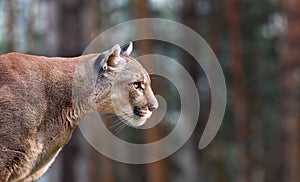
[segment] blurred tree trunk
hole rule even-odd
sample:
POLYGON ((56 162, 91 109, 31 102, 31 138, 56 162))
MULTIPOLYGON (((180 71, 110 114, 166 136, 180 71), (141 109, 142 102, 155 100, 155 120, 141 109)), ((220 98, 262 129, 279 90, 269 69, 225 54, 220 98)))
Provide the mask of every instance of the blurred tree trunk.
POLYGON ((86 5, 84 27, 85 27, 84 32, 85 43, 88 44, 100 34, 101 23, 100 8, 101 0, 90 0, 86 5))
POLYGON ((299 93, 298 91, 299 87, 298 83, 299 79, 299 75, 297 75, 299 71, 300 49, 300 0, 288 0, 284 1, 282 0, 281 3, 288 22, 287 30, 287 34, 283 35, 284 44, 279 53, 281 56, 280 62, 281 66, 280 79, 280 103, 281 107, 280 120, 280 137, 278 149, 278 154, 277 158, 278 162, 277 181, 284 181, 295 182, 300 180, 300 161, 299 154, 300 156, 299 121, 299 93))
MULTIPOLYGON (((183 24, 187 26, 197 32, 197 31, 199 28, 197 24, 198 24, 198 16, 196 11, 197 5, 198 0, 186 0, 182 2, 184 3, 182 7, 182 20, 183 24)), ((184 61, 183 64, 187 70, 188 70, 195 82, 196 84, 199 76, 198 74, 199 72, 198 67, 198 63, 190 61, 184 61)), ((194 41, 192 40, 186 40, 189 41, 194 41)), ((183 60, 186 60, 184 57, 183 60)), ((187 59, 190 60, 190 58, 187 59)), ((184 36, 183 34, 182 36, 184 36)), ((195 49, 197 49, 196 47, 195 49)))
MULTIPOLYGON (((149 10, 148 7, 148 1, 146 0, 134 0, 132 1, 135 11, 135 18, 139 19, 142 18, 149 18, 150 16, 149 10)), ((150 42, 151 41, 144 41, 142 45, 138 47, 138 50, 141 55, 145 55, 153 53, 152 46, 150 42)), ((146 25, 142 27, 138 27, 140 28, 138 32, 136 33, 144 35, 145 33, 145 35, 149 34, 149 28, 147 24, 144 24, 146 25)))
POLYGON ((112 160, 102 155, 91 146, 89 146, 88 149, 87 171, 88 182, 97 182, 101 181, 108 182, 113 182, 114 180, 114 176, 112 172, 113 171, 112 166, 112 160))
MULTIPOLYGON (((59 23, 60 38, 59 39, 60 43, 59 48, 59 52, 60 56, 70 57, 77 56, 81 55, 82 51, 82 31, 81 16, 81 12, 83 4, 82 0, 62 0, 58 2, 59 19, 58 17, 59 23)), ((62 177, 61 181, 68 182, 75 182, 80 180, 76 176, 80 168, 77 162, 79 158, 79 131, 77 127, 73 133, 72 137, 68 144, 63 148, 62 153, 63 160, 62 173, 62 177)))
POLYGON ((10 0, 8 1, 7 2, 8 11, 7 22, 7 41, 6 39, 7 52, 10 52, 15 50, 14 39, 14 35, 15 17, 15 0, 10 0))
POLYGON ((45 42, 44 44, 47 49, 45 50, 44 54, 48 56, 59 56, 58 53, 59 41, 59 37, 58 32, 59 34, 58 27, 58 8, 57 10, 58 5, 57 1, 47 1, 47 13, 46 11, 47 17, 47 35, 45 38, 45 42))
POLYGON ((34 31, 33 24, 35 20, 35 17, 33 13, 34 5, 32 4, 36 3, 40 3, 38 2, 29 0, 29 2, 32 6, 29 7, 29 14, 28 19, 26 25, 26 52, 29 54, 33 54, 34 52, 34 46, 36 42, 35 41, 34 36, 35 32, 34 31))
POLYGON ((60 38, 60 42, 59 51, 61 56, 71 57, 81 55, 83 46, 82 44, 83 38, 83 29, 81 21, 81 12, 83 8, 83 4, 82 0, 62 0, 58 2, 59 6, 59 18, 60 38))
MULTIPOLYGON (((160 161, 148 164, 144 167, 146 167, 147 181, 152 182, 152 181, 159 182, 164 182, 168 181, 168 177, 167 179, 168 174, 168 170, 166 160, 162 160, 160 161)), ((148 18, 150 17, 150 13, 148 7, 148 1, 146 0, 134 0, 132 1, 135 11, 135 18, 148 18)), ((160 139, 161 135, 159 128, 155 127, 154 128, 148 129, 145 132, 145 141, 146 143, 150 143, 156 141, 160 139)), ((145 55, 153 53, 153 51, 151 43, 148 39, 142 42, 144 43, 139 44, 138 50, 140 54, 141 55, 145 55)), ((145 24, 145 26, 139 27, 139 31, 136 33, 141 34, 148 34, 150 29, 149 29, 148 25, 145 24)), ((154 85, 153 86, 153 90, 155 90, 156 89, 154 85)), ((157 149, 152 149, 155 150, 159 150, 157 149)))
MULTIPOLYGON (((212 150, 209 152, 213 160, 214 171, 213 181, 219 182, 222 181, 227 178, 224 168, 224 164, 225 162, 224 157, 224 153, 222 149, 222 145, 223 141, 221 137, 217 135, 214 140, 215 141, 210 144, 212 150)), ((222 23, 211 23, 209 29, 209 42, 208 42, 210 46, 218 58, 219 56, 220 58, 220 49, 219 42, 220 42, 223 25, 222 23)), ((224 22, 224 18, 222 17, 222 13, 224 13, 218 0, 212 0, 211 2, 212 4, 212 8, 210 20, 212 22, 224 22)), ((213 67, 210 69, 214 69, 213 67)))
MULTIPOLYGON (((199 92, 201 91, 198 89, 199 94, 200 98, 200 104, 201 106, 199 119, 193 134, 189 140, 185 144, 183 149, 179 150, 181 151, 183 156, 180 156, 181 160, 177 167, 183 171, 184 178, 188 181, 195 182, 200 180, 198 179, 207 180, 202 178, 201 174, 202 160, 202 150, 197 150, 198 146, 199 138, 199 133, 202 133, 204 129, 206 124, 209 105, 209 99, 207 99, 207 93, 203 94, 199 92), (183 162, 183 160, 187 161, 189 162, 183 162)), ((197 9, 199 1, 195 0, 184 0, 181 11, 181 17, 182 23, 197 32, 199 31, 198 23, 199 21, 199 17, 197 13, 197 9)), ((181 63, 185 68, 191 76, 195 83, 197 84, 200 76, 200 72, 198 63, 188 54, 182 52, 180 60, 184 60, 181 63)), ((188 38, 190 37, 183 34, 181 38, 183 42, 187 42, 189 43, 195 41, 188 38)), ((199 47, 193 45, 194 52, 198 51, 199 47)), ((185 82, 185 79, 180 81, 185 82)), ((190 124, 188 121, 186 124, 190 124)))
POLYGON ((233 113, 235 128, 236 138, 238 153, 238 172, 237 181, 242 182, 251 182, 251 173, 250 160, 251 160, 248 142, 249 132, 248 102, 247 98, 245 82, 245 75, 243 66, 242 49, 241 21, 241 14, 240 10, 239 1, 235 0, 224 0, 223 5, 228 26, 230 44, 229 46, 230 58, 231 62, 230 64, 230 68, 232 83, 232 104, 233 113))

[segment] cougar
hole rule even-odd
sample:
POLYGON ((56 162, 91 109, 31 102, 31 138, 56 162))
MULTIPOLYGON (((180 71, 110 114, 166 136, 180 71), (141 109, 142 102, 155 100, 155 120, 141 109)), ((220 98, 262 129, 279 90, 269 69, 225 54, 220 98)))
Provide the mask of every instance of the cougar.
POLYGON ((15 181, 32 181, 37 179, 45 173, 61 149, 69 140, 75 127, 83 116, 92 111, 101 111, 117 114, 126 120, 127 124, 136 127, 143 125, 157 107, 158 103, 151 88, 149 75, 139 62, 130 56, 133 48, 132 42, 122 47, 117 44, 110 49, 100 54, 89 54, 72 58, 65 58, 55 57, 51 58, 17 53, 9 53, 0 56, 0 181, 8 182, 15 181))

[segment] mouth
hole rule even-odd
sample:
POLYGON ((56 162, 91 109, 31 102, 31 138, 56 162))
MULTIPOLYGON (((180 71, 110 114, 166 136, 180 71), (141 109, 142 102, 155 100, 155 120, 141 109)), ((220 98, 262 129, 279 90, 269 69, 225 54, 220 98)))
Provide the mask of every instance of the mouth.
POLYGON ((134 107, 133 110, 133 114, 128 118, 130 119, 127 119, 128 124, 133 127, 139 127, 145 124, 148 118, 149 119, 151 117, 152 113, 152 111, 148 110, 141 109, 137 107, 134 107))

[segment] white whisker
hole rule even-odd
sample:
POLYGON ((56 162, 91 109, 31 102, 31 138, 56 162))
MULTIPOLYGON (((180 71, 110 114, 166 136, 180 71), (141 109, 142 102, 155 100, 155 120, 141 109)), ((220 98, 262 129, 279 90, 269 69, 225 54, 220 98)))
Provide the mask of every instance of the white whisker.
POLYGON ((116 123, 109 127, 110 129, 120 125, 123 124, 122 120, 119 119, 115 121, 116 123))
POLYGON ((126 129, 127 124, 123 123, 122 124, 118 129, 117 129, 115 134, 117 134, 121 132, 125 127, 126 129))

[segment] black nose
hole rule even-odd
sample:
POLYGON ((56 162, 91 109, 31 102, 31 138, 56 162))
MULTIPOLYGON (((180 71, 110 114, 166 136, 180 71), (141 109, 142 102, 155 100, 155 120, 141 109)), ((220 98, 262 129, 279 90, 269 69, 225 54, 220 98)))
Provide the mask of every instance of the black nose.
POLYGON ((149 110, 152 111, 156 110, 158 108, 158 104, 157 103, 155 104, 149 102, 148 105, 149 110))

